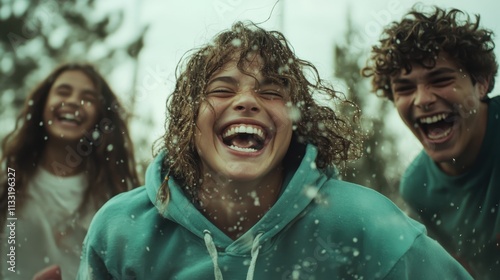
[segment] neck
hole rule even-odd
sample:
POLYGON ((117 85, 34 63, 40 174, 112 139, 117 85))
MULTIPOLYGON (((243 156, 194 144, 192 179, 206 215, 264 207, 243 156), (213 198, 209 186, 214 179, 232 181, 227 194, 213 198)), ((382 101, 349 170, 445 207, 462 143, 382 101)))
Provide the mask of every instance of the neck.
POLYGON ((235 240, 246 232, 262 218, 278 199, 281 188, 284 175, 282 168, 274 172, 270 179, 251 183, 247 182, 224 180, 220 180, 216 181, 211 178, 205 181, 198 196, 204 216, 230 237, 235 240))
POLYGON ((79 155, 76 148, 78 143, 70 143, 66 141, 50 140, 46 144, 41 155, 40 161, 40 165, 45 169, 51 173, 57 176, 66 177, 75 175, 83 171, 85 167, 85 160, 84 156, 79 155))

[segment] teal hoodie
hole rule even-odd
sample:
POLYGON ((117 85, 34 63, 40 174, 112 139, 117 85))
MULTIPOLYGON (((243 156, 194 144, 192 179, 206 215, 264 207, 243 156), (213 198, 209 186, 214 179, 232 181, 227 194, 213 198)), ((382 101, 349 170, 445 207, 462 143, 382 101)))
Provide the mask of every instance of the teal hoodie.
POLYGON ((348 279, 472 279, 466 271, 436 242, 428 237, 423 226, 408 217, 389 200, 371 189, 336 179, 337 175, 333 170, 321 170, 316 168, 315 161, 317 149, 309 144, 297 170, 288 174, 284 189, 277 202, 249 231, 236 240, 232 240, 203 216, 200 212, 185 196, 175 180, 169 180, 171 199, 166 208, 158 204, 156 196, 163 177, 161 165, 164 155, 160 154, 149 167, 146 174, 146 185, 115 197, 103 206, 94 217, 84 243, 82 258, 77 279, 348 279))

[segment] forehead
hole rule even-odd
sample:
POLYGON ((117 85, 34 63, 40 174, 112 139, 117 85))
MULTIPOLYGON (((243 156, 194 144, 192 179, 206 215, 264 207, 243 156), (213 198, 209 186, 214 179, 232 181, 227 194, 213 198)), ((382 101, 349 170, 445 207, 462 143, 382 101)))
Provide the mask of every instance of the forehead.
MULTIPOLYGON (((246 72, 251 75, 262 76, 262 70, 264 66, 264 61, 261 56, 257 54, 251 53, 241 59, 242 70, 246 72)), ((211 79, 218 76, 230 74, 234 74, 241 71, 238 69, 238 65, 240 58, 238 53, 232 55, 230 60, 225 63, 225 64, 212 74, 211 79)))
POLYGON ((80 88, 95 91, 95 86, 93 82, 84 72, 77 70, 68 70, 60 74, 56 79, 52 87, 54 88, 59 86, 66 85, 77 88, 80 88))
POLYGON ((456 59, 452 58, 448 53, 442 52, 436 58, 434 67, 423 67, 420 63, 414 62, 411 63, 411 70, 409 71, 403 69, 399 72, 392 76, 391 77, 391 83, 396 79, 401 78, 417 78, 422 77, 435 70, 440 69, 448 69, 455 70, 459 71, 461 68, 456 59))

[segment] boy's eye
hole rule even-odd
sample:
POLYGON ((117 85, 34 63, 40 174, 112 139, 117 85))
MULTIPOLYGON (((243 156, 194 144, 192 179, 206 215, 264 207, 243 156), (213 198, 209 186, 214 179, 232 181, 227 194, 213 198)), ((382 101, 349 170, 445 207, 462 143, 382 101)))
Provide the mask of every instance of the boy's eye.
POLYGON ((438 78, 432 81, 432 84, 436 85, 434 86, 443 87, 449 85, 452 81, 453 83, 453 78, 451 77, 440 77, 442 78, 438 78))
POLYGON ((412 86, 396 86, 394 90, 395 93, 399 95, 405 95, 409 94, 413 91, 414 87, 412 86))

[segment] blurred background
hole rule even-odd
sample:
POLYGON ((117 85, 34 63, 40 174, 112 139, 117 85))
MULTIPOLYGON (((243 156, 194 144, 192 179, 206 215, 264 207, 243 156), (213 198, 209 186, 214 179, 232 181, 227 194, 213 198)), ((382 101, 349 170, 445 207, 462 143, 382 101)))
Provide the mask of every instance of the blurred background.
MULTIPOLYGON (((350 163, 343 172, 344 179, 378 190, 404 208, 397 194, 397 187, 402 173, 421 147, 402 123, 391 103, 378 98, 369 92, 369 81, 360 77, 359 72, 366 62, 371 46, 376 43, 384 25, 401 18, 416 1, 396 0, 181 0, 0 0, 0 140, 15 127, 15 120, 28 93, 59 64, 72 61, 89 62, 96 65, 131 114, 129 124, 141 175, 152 158, 152 143, 164 133, 165 102, 175 83, 175 68, 184 53, 210 40, 212 36, 239 20, 250 20, 266 28, 283 32, 299 57, 316 65, 323 79, 328 80, 362 107, 365 125, 370 137, 365 144, 365 156, 360 160, 350 163)), ((471 14, 480 14, 482 25, 499 34, 500 28, 497 17, 500 2, 493 0, 466 1, 462 0, 426 0, 418 3, 459 8, 471 14)))

